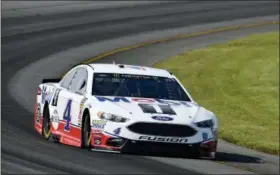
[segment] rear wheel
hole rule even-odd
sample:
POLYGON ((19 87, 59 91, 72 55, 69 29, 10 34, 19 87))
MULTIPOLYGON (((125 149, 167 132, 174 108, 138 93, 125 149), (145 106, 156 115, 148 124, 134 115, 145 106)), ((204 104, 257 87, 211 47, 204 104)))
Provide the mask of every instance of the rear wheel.
POLYGON ((84 116, 82 124, 82 131, 81 136, 82 134, 82 138, 81 141, 82 139, 81 147, 85 149, 90 149, 91 147, 91 131, 90 120, 90 116, 88 112, 87 111, 84 115, 84 116))
POLYGON ((49 110, 47 106, 44 108, 43 115, 43 120, 42 133, 42 137, 43 135, 44 139, 49 140, 49 139, 51 135, 51 133, 50 128, 51 130, 50 119, 49 110))

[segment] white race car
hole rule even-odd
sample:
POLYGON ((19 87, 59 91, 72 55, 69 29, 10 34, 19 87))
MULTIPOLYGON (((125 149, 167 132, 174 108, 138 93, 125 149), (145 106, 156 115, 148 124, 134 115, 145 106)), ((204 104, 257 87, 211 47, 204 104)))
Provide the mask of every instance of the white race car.
POLYGON ((112 64, 91 64, 87 65, 78 65, 73 68, 61 79, 44 79, 38 88, 34 114, 34 128, 46 139, 52 139, 57 142, 69 145, 80 147, 97 151, 118 152, 165 152, 190 153, 196 157, 202 157, 215 158, 218 136, 218 122, 214 113, 200 106, 195 102, 187 91, 173 74, 165 70, 139 66, 112 64))

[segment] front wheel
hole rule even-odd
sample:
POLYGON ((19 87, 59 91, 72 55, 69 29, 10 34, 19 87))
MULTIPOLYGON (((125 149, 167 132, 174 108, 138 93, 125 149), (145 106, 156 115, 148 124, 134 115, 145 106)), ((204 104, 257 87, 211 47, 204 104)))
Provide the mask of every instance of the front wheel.
POLYGON ((84 119, 82 123, 82 131, 81 136, 82 134, 81 143, 82 141, 81 146, 81 147, 85 149, 90 149, 91 147, 91 132, 90 119, 90 115, 86 112, 84 115, 84 119))
POLYGON ((45 108, 43 112, 43 120, 42 133, 42 137, 43 135, 44 139, 49 140, 49 139, 51 135, 51 133, 50 128, 51 130, 50 119, 49 111, 48 107, 45 107, 45 108))
POLYGON ((190 154, 190 158, 195 159, 200 159, 201 157, 201 152, 199 147, 194 147, 191 152, 190 154))

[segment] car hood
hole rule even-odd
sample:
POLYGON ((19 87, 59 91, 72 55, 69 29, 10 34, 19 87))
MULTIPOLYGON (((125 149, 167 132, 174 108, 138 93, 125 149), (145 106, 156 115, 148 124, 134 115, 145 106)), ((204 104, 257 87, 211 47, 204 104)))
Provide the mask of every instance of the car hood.
POLYGON ((166 123, 166 122, 179 124, 186 123, 191 123, 197 120, 196 115, 200 107, 200 106, 193 102, 179 101, 159 99, 147 98, 125 97, 115 97, 93 96, 93 105, 99 109, 99 111, 105 112, 125 117, 135 121, 142 121, 160 122, 166 123))

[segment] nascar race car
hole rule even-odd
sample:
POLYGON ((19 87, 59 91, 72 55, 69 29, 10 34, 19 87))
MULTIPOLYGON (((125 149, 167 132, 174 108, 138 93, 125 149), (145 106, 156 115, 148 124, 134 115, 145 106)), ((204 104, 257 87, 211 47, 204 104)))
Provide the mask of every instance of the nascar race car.
POLYGON ((215 158, 218 138, 218 122, 214 113, 198 105, 193 99, 177 78, 170 72, 165 70, 148 67, 114 64, 91 64, 87 65, 78 65, 74 67, 61 79, 44 79, 38 88, 34 114, 34 126, 37 132, 41 134, 47 140, 51 139, 54 141, 69 145, 97 151, 114 152, 120 153, 127 152, 140 152, 150 151, 190 153, 198 158, 202 157, 215 158))

